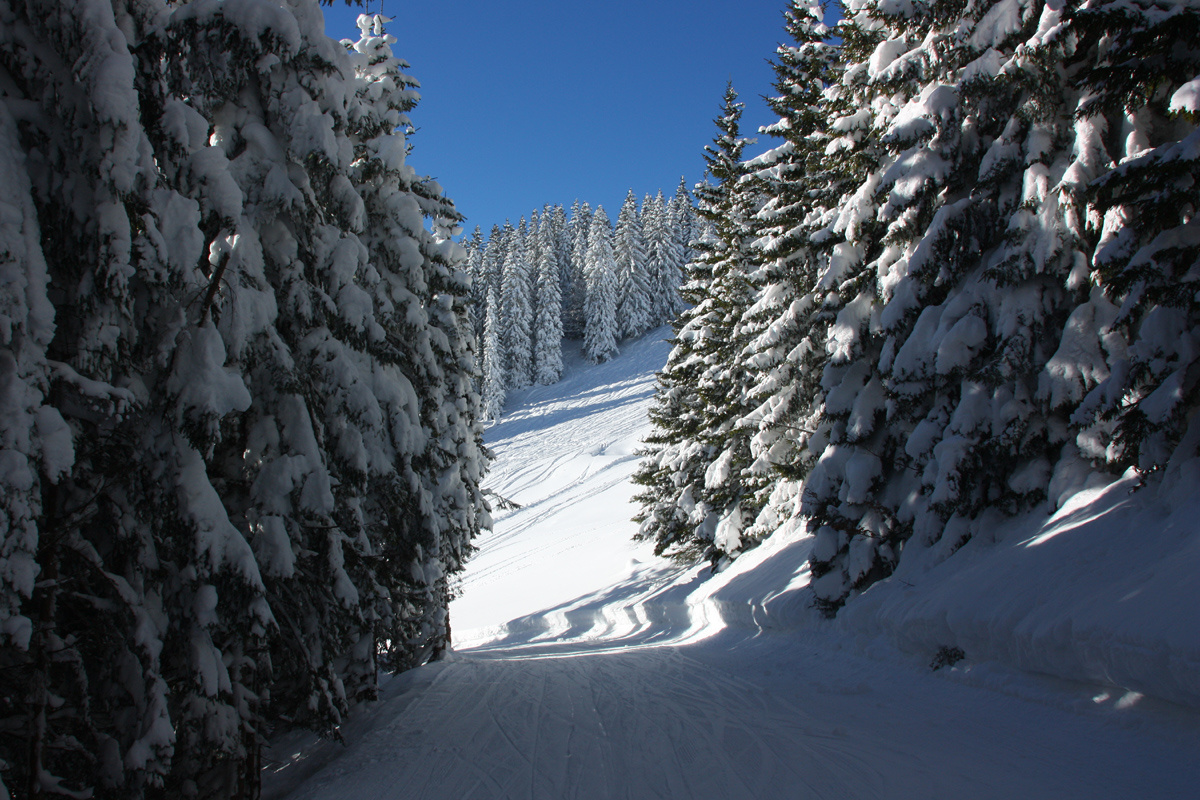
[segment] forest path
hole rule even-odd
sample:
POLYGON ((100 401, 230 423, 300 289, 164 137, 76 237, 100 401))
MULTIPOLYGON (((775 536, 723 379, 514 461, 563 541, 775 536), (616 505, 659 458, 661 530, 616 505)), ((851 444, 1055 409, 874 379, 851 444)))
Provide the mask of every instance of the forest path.
POLYGON ((634 470, 655 380, 667 353, 662 330, 606 365, 588 366, 575 359, 562 383, 514 395, 510 412, 487 433, 497 458, 487 484, 522 508, 498 513, 495 531, 481 537, 452 609, 457 653, 449 659, 385 681, 382 699, 342 730, 347 744, 284 741, 272 750, 266 796, 303 800, 416 800, 608 798, 840 798, 1193 798, 1200 765, 1190 727, 1164 728, 1113 704, 1093 704, 1085 686, 1065 689, 1050 702, 1023 699, 1008 678, 994 691, 885 652, 878 656, 820 623, 794 624, 812 616, 803 608, 767 602, 757 585, 730 583, 719 601, 704 570, 672 566, 630 540, 634 470))

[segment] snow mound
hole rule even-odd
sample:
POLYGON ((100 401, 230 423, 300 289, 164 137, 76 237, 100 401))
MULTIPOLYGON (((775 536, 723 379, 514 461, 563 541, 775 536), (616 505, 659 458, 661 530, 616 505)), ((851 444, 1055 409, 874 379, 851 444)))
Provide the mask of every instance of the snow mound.
POLYGON ((1195 576, 1200 573, 1200 499, 1181 490, 1163 493, 1150 486, 1135 492, 1136 477, 1128 476, 1108 485, 1076 494, 1049 518, 1032 516, 1010 521, 967 542, 949 558, 933 549, 906 553, 896 574, 849 603, 838 620, 845 629, 886 636, 905 650, 931 653, 942 647, 958 647, 974 662, 994 661, 1021 670, 1116 687, 1200 708, 1200 583, 1195 576))

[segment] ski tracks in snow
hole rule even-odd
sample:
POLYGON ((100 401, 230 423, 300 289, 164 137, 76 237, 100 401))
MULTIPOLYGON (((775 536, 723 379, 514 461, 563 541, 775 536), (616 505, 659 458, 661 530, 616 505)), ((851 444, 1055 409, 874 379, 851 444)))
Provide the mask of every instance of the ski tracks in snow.
POLYGON ((729 800, 919 798, 1022 800, 1193 797, 1200 775, 1196 743, 1083 711, 1035 703, 946 679, 917 665, 855 655, 819 629, 781 633, 763 629, 765 609, 689 600, 705 583, 653 560, 634 544, 630 481, 653 390, 654 371, 666 361, 667 346, 652 338, 636 343, 613 363, 572 371, 560 385, 530 389, 515 398, 515 411, 489 430, 488 442, 499 454, 487 483, 523 508, 499 514, 496 530, 482 537, 452 609, 457 641, 475 641, 475 648, 384 683, 383 700, 350 723, 344 749, 330 743, 278 745, 266 796, 300 800, 729 800))
POLYGON ((931 798, 990 800, 1071 798, 1188 797, 1198 776, 1195 766, 1180 765, 1180 750, 1062 711, 854 657, 811 650, 777 636, 748 636, 729 631, 694 647, 538 645, 482 649, 444 664, 432 684, 417 690, 403 713, 364 737, 291 796, 291 800, 560 800, 626 800, 694 798, 700 800, 931 798))
POLYGON ((763 798, 811 783, 811 792, 800 796, 817 798, 876 797, 883 778, 846 742, 833 736, 803 736, 804 729, 818 726, 805 713, 746 682, 714 671, 668 648, 596 655, 584 652, 515 658, 500 652, 451 662, 401 717, 334 763, 296 795, 294 800, 340 798, 568 798, 610 800, 623 798, 763 798))

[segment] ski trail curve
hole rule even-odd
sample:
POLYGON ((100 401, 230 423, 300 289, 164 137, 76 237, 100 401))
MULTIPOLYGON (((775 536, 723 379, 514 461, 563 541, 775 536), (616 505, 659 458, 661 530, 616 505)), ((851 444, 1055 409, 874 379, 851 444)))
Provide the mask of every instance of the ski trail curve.
POLYGON ((647 547, 632 543, 631 477, 653 392, 654 374, 667 355, 665 332, 630 346, 615 362, 586 369, 577 362, 561 385, 531 389, 514 397, 514 410, 487 433, 497 457, 487 484, 522 508, 497 514, 495 530, 481 537, 451 610, 458 652, 449 659, 385 681, 382 700, 345 728, 347 746, 286 740, 273 747, 264 800, 638 800, 657 798, 706 800, 928 798, 988 800, 1191 798, 1200 779, 1200 754, 1195 737, 1169 735, 1089 709, 1040 704, 946 679, 921 665, 867 657, 819 624, 788 628, 801 615, 791 586, 806 543, 777 536, 744 557, 787 566, 767 596, 725 575, 713 578, 654 559, 647 547))

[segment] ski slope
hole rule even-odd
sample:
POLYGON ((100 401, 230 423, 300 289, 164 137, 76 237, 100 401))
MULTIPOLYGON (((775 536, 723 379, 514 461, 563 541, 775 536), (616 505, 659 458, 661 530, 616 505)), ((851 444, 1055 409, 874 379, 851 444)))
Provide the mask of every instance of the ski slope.
POLYGON ((508 414, 487 433, 496 455, 488 485, 521 508, 497 512, 495 531, 481 538, 451 610, 457 651, 450 659, 386 680, 381 699, 341 730, 345 745, 294 734, 276 743, 268 755, 265 797, 297 800, 549 798, 1193 798, 1200 783, 1200 728, 1195 710, 1095 682, 1058 680, 987 661, 931 671, 928 654, 904 649, 878 629, 880 613, 856 624, 820 620, 807 608, 803 562, 808 542, 799 531, 783 531, 715 577, 664 562, 633 541, 632 476, 658 369, 667 356, 663 329, 600 367, 572 360, 564 381, 511 396, 508 414))

